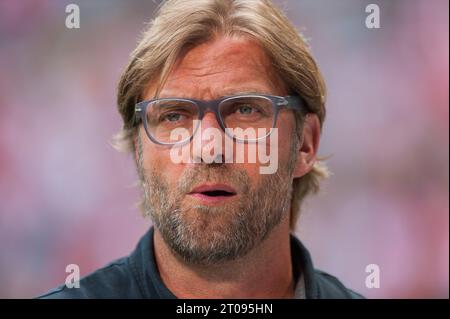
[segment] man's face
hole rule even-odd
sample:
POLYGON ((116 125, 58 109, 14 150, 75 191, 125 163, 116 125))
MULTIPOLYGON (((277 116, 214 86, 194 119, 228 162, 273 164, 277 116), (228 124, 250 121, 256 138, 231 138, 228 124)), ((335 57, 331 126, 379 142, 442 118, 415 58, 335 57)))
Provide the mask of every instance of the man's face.
MULTIPOLYGON (((274 174, 266 175, 260 173, 261 163, 235 163, 216 164, 196 163, 173 163, 170 153, 171 146, 158 145, 149 140, 141 125, 137 142, 138 169, 143 187, 145 213, 151 216, 155 225, 170 248, 187 262, 199 264, 210 264, 236 259, 246 254, 264 240, 271 231, 283 221, 288 221, 292 189, 293 172, 296 160, 297 140, 294 113, 284 109, 279 112, 276 127, 278 131, 278 168, 274 174)), ((198 46, 187 52, 174 67, 160 93, 159 97, 179 97, 208 100, 241 93, 262 93, 284 96, 286 92, 281 82, 272 71, 268 57, 257 43, 245 38, 231 37, 224 37, 198 46)), ((220 127, 213 113, 207 111, 201 123, 201 130, 220 127)), ((154 97, 156 88, 151 84, 143 96, 147 100, 154 97)), ((223 139, 229 138, 223 133, 223 139)), ((249 146, 245 143, 245 152, 249 146)))

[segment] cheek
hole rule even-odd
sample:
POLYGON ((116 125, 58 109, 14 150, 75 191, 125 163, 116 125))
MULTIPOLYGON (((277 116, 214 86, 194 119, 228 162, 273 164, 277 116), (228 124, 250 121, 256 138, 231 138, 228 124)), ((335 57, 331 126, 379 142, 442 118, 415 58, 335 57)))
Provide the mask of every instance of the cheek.
POLYGON ((145 171, 152 171, 160 175, 167 183, 172 184, 173 179, 176 181, 181 174, 184 168, 184 164, 176 164, 171 160, 170 155, 170 147, 156 144, 150 141, 145 132, 145 130, 141 130, 142 147, 143 165, 145 171))
POLYGON ((292 145, 294 142, 297 134, 296 129, 295 116, 289 111, 284 110, 279 113, 276 126, 278 129, 278 155, 281 163, 285 163, 289 158, 291 151, 292 145))
POLYGON ((257 185, 262 176, 260 172, 260 165, 257 163, 237 163, 235 164, 230 164, 240 170, 244 170, 252 182, 253 185, 257 185))

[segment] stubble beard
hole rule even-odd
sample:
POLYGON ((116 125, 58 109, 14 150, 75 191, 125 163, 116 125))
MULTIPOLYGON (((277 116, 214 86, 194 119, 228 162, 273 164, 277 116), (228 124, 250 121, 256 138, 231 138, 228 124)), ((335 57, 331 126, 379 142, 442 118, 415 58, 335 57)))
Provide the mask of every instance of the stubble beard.
POLYGON ((139 137, 138 146, 138 157, 137 166, 142 188, 142 205, 145 215, 151 217, 154 225, 160 232, 165 242, 175 254, 183 259, 187 263, 199 265, 209 265, 218 264, 238 259, 244 256, 266 239, 273 229, 289 216, 289 211, 292 195, 293 169, 296 158, 296 143, 292 146, 287 163, 279 163, 279 168, 276 173, 269 175, 263 175, 258 184, 252 188, 250 178, 245 170, 239 169, 231 164, 204 164, 196 165, 184 172, 175 187, 171 188, 161 172, 150 169, 144 170, 142 156, 142 145, 139 137), (208 182, 213 183, 225 183, 236 188, 238 195, 237 199, 225 202, 222 206, 210 206, 195 204, 186 194, 197 185, 208 182))

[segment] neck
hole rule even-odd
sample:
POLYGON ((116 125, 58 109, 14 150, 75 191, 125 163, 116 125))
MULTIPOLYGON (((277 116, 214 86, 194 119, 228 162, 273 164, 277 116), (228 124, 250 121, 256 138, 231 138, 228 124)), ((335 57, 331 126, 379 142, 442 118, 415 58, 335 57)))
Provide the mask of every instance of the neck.
POLYGON ((293 298, 295 285, 293 275, 291 258, 289 221, 287 217, 273 230, 266 239, 246 255, 236 260, 229 261, 214 265, 194 265, 184 262, 180 257, 176 255, 164 241, 159 231, 155 226, 154 241, 155 259, 163 282, 173 294, 180 298, 293 298))

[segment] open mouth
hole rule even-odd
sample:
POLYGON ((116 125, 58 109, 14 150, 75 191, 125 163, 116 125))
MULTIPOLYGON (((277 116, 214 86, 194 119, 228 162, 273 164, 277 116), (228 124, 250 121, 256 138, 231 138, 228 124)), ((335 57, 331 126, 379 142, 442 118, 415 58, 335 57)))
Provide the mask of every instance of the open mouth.
POLYGON ((215 184, 213 185, 202 185, 194 188, 189 194, 200 200, 210 202, 214 202, 222 200, 233 197, 238 193, 231 187, 227 185, 221 184, 215 184))
POLYGON ((207 196, 215 197, 220 196, 232 196, 236 194, 234 193, 222 190, 214 190, 212 191, 206 191, 199 193, 207 196))

